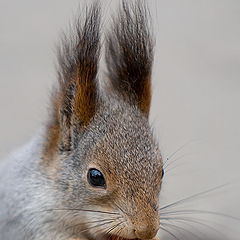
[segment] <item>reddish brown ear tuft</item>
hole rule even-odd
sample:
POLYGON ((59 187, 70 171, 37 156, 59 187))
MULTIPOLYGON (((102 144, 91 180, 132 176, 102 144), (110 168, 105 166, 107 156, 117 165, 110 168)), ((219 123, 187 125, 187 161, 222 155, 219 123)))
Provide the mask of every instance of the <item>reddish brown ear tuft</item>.
POLYGON ((106 59, 109 75, 109 79, 112 86, 115 91, 131 103, 138 106, 142 112, 148 116, 150 108, 151 98, 151 74, 153 58, 153 42, 149 24, 150 17, 147 9, 143 1, 137 0, 129 3, 127 0, 123 0, 119 13, 118 18, 113 20, 113 24, 112 29, 107 38, 106 59))
POLYGON ((92 6, 86 9, 85 14, 85 19, 78 19, 71 29, 69 36, 63 35, 62 39, 62 43, 58 48, 58 66, 59 87, 53 95, 53 99, 52 103, 53 107, 53 115, 49 123, 47 135, 48 140, 45 149, 45 156, 51 155, 58 150, 63 151, 69 151, 74 143, 72 133, 78 131, 82 131, 89 123, 93 117, 96 111, 97 101, 97 76, 100 48, 100 6, 96 1, 92 6))
POLYGON ((90 67, 89 65, 88 68, 88 76, 82 76, 80 73, 76 84, 75 99, 73 107, 74 114, 79 122, 78 124, 80 128, 88 125, 94 115, 96 110, 97 98, 97 87, 95 79, 97 73, 97 69, 94 69, 94 66, 90 67), (94 75, 95 76, 93 80, 94 81, 89 81, 89 76, 93 76, 94 75), (83 78, 88 79, 88 81, 80 79, 83 78), (82 86, 81 82, 84 82, 84 87, 82 86))

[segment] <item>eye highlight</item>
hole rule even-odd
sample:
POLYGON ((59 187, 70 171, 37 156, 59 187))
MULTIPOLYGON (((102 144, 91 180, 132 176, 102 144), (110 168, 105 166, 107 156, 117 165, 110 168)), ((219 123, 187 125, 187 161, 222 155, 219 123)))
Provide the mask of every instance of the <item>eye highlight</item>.
POLYGON ((89 169, 87 177, 88 179, 89 184, 94 187, 99 188, 106 188, 106 183, 103 175, 98 169, 92 168, 90 169, 89 169))

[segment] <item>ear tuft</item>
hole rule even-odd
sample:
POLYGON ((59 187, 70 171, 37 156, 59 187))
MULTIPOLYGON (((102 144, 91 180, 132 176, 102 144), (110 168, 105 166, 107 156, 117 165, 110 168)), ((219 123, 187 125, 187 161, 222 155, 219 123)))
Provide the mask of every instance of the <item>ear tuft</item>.
POLYGON ((138 106, 142 112, 147 115, 149 114, 151 99, 151 74, 153 58, 153 41, 150 29, 149 22, 150 17, 147 9, 142 0, 137 0, 131 1, 127 0, 123 0, 120 9, 117 19, 113 18, 113 23, 112 28, 107 37, 106 56, 106 61, 108 69, 110 83, 115 91, 131 103, 138 106))
POLYGON ((70 38, 63 34, 61 46, 58 49, 58 58, 59 68, 58 73, 60 84, 60 91, 62 91, 63 99, 63 113, 68 117, 68 115, 74 115, 75 119, 80 121, 80 126, 86 126, 94 115, 95 111, 97 96, 97 78, 98 66, 100 51, 100 5, 95 1, 92 6, 88 8, 86 6, 85 21, 83 21, 82 17, 78 18, 74 25, 72 27, 71 33, 69 34, 70 38))
POLYGON ((61 44, 58 48, 58 72, 59 86, 52 96, 53 114, 48 126, 48 142, 46 146, 45 153, 48 154, 56 151, 57 148, 63 151, 70 151, 73 144, 73 132, 80 131, 86 127, 94 116, 97 108, 97 80, 98 66, 100 51, 100 5, 95 1, 90 7, 86 7, 85 16, 79 17, 76 22, 70 26, 70 33, 62 35, 62 39, 61 44))

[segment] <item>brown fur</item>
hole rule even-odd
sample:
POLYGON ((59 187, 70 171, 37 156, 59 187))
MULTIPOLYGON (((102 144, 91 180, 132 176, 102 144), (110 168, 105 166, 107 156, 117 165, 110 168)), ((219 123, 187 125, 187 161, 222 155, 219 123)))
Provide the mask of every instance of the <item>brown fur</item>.
POLYGON ((133 3, 127 3, 127 1, 123 1, 120 12, 117 19, 114 17, 112 28, 107 37, 106 60, 109 73, 109 79, 113 89, 132 104, 137 105, 142 112, 148 116, 150 108, 151 96, 151 75, 153 56, 153 42, 149 25, 149 15, 147 10, 142 3, 142 1, 136 1, 133 3))
POLYGON ((5 215, 0 221, 0 239, 13 239, 16 235, 18 240, 29 239, 57 239, 62 240, 78 238, 84 240, 102 240, 155 239, 160 226, 160 209, 159 202, 162 179, 162 172, 163 164, 159 148, 148 121, 148 116, 151 98, 151 68, 153 57, 153 46, 147 23, 147 11, 142 0, 123 0, 118 17, 115 21, 106 41, 107 55, 107 62, 112 92, 100 91, 97 86, 98 61, 100 52, 100 9, 97 0, 85 11, 85 18, 73 25, 69 37, 63 35, 61 44, 58 49, 58 72, 59 84, 52 97, 52 109, 45 135, 38 139, 34 140, 31 151, 24 149, 24 155, 20 154, 21 161, 15 161, 13 167, 9 167, 13 176, 7 187, 3 186, 2 196, 6 196, 4 200, 0 202, 5 215), (102 182, 93 183, 92 168, 98 169, 102 182), (42 154, 42 142, 45 143, 42 154), (2 224, 6 219, 7 225, 2 224))
POLYGON ((78 131, 80 131, 87 127, 95 113, 97 101, 97 77, 98 63, 100 51, 100 38, 99 33, 100 23, 100 12, 98 4, 94 4, 90 9, 86 9, 86 14, 88 11, 89 17, 86 16, 85 22, 81 22, 80 17, 76 22, 70 31, 69 38, 64 35, 62 37, 62 42, 58 49, 58 70, 59 86, 53 95, 52 99, 53 111, 52 117, 49 122, 47 130, 47 141, 43 154, 44 164, 49 166, 49 161, 54 158, 54 153, 61 151, 68 151, 72 150, 73 140, 72 132, 74 127, 78 131))

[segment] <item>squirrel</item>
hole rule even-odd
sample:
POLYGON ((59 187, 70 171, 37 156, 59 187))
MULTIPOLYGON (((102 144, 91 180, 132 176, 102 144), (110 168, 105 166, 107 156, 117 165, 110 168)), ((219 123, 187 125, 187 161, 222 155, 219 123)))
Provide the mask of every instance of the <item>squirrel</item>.
POLYGON ((142 0, 122 0, 119 6, 118 13, 113 18, 112 23, 102 42, 101 7, 98 1, 88 4, 84 10, 86 15, 77 18, 68 34, 63 34, 57 53, 58 61, 57 75, 58 83, 52 94, 50 114, 42 130, 26 145, 14 153, 5 161, 1 161, 0 174, 0 240, 99 240, 116 239, 120 240, 135 239, 156 239, 160 226, 159 201, 163 175, 163 163, 160 151, 149 121, 149 114, 151 102, 151 75, 154 56, 154 39, 151 28, 149 10, 142 0), (107 69, 105 77, 99 77, 99 63, 103 47, 107 69), (104 87, 99 86, 103 83, 104 87))

